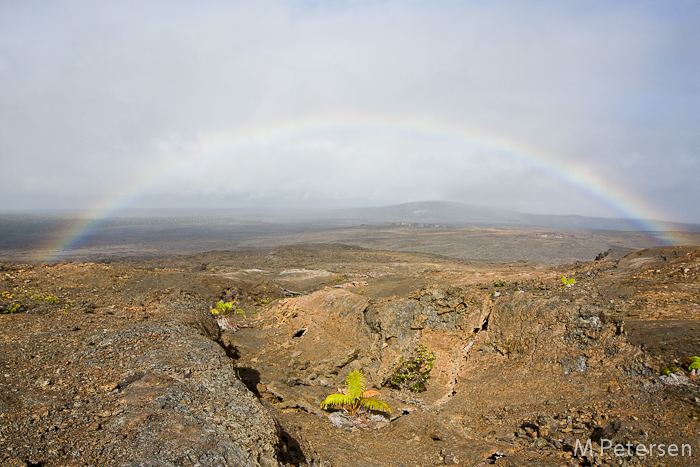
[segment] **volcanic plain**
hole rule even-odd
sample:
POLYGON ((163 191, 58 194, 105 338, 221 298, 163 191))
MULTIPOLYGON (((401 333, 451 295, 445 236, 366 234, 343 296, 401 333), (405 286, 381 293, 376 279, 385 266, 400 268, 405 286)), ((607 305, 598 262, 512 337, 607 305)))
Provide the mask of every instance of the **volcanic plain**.
POLYGON ((700 465, 700 382, 689 368, 700 351, 700 246, 658 246, 643 233, 424 227, 422 226, 340 227, 320 232, 289 231, 225 250, 217 244, 211 251, 195 251, 196 239, 130 244, 128 252, 96 241, 72 257, 43 263, 34 243, 3 250, 0 272, 0 464, 14 466, 177 466, 271 465, 360 466, 493 465, 509 466, 700 465), (359 411, 354 417, 341 409, 320 409, 326 396, 344 391, 347 374, 362 370, 367 386, 392 412, 359 411), (434 357, 425 388, 413 389, 396 381, 396 370, 422 349, 434 357), (211 313, 217 302, 231 303, 236 312, 211 313))

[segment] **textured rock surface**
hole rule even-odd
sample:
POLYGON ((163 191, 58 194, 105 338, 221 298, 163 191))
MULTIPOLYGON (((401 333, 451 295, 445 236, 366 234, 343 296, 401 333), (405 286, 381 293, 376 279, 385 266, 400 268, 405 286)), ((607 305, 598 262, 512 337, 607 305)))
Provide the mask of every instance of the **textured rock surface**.
POLYGON ((682 457, 620 459, 610 454, 597 459, 575 452, 576 442, 653 443, 689 443, 696 457, 700 450, 700 383, 687 369, 687 358, 700 352, 700 248, 668 248, 636 252, 621 259, 577 263, 551 268, 512 265, 474 266, 438 258, 361 250, 353 263, 353 248, 305 246, 303 256, 296 248, 241 254, 211 254, 146 264, 61 264, 50 266, 1 265, 2 307, 19 302, 22 312, 0 315, 0 464, 5 465, 260 465, 372 466, 463 465, 648 465, 685 466, 694 463, 682 457), (347 373, 356 368, 364 370, 368 387, 393 408, 389 421, 364 413, 356 420, 318 409, 325 396, 342 388, 347 373), (421 343, 437 355, 427 391, 415 394, 385 385, 393 365, 421 343), (235 301, 249 316, 235 315, 239 331, 221 331, 208 309, 219 299, 235 301), (660 370, 668 365, 682 368, 678 373, 661 377, 660 370), (575 279, 574 287, 562 287, 561 275, 575 279))
POLYGON ((215 321, 202 301, 186 294, 174 293, 133 314, 127 311, 103 315, 62 313, 3 315, 1 395, 0 463, 23 465, 144 465, 171 466, 278 465, 279 427, 250 391, 242 384, 229 357, 218 343, 219 331, 215 321))

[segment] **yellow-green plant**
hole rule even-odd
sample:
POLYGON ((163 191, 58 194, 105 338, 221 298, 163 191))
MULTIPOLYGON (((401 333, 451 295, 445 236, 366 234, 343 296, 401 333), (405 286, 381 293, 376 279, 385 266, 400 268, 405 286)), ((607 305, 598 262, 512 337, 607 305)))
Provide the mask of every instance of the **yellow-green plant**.
POLYGON ((237 313, 241 314, 245 317, 247 317, 245 311, 241 309, 233 309, 233 302, 224 302, 220 301, 216 303, 216 308, 212 309, 211 313, 215 315, 222 315, 226 316, 233 312, 233 313, 237 313))
POLYGON ((4 314, 16 313, 20 311, 21 310, 21 306, 17 303, 10 303, 9 305, 1 307, 0 309, 1 311, 0 312, 4 314))
POLYGON ((225 302, 220 301, 216 303, 216 308, 212 309, 211 312, 212 314, 217 315, 221 314, 226 315, 228 314, 233 306, 233 303, 229 302, 225 303, 225 302))
POLYGON ((567 279, 565 275, 564 274, 561 278, 562 284, 563 282, 562 288, 567 287, 571 287, 574 285, 575 281, 575 279, 573 278, 567 279))
MULTIPOLYGON (((30 289, 17 289, 12 291, 4 291, 0 293, 0 313, 15 313, 25 309, 30 309, 37 305, 41 305, 50 304, 55 305, 61 302, 61 298, 49 294, 30 289)), ((70 306, 67 303, 66 307, 70 306)))
POLYGON ((322 410, 335 407, 344 409, 354 416, 360 408, 391 413, 391 409, 386 403, 375 398, 380 392, 372 390, 365 391, 365 378, 360 370, 355 369, 346 377, 346 389, 340 394, 332 394, 327 397, 321 405, 322 410))
POLYGON ((691 371, 692 374, 696 374, 697 371, 700 370, 700 357, 695 356, 690 358, 691 362, 688 367, 688 371, 691 371))
POLYGON ((11 293, 7 291, 3 291, 0 295, 0 312, 4 314, 9 313, 15 313, 19 311, 21 306, 15 300, 15 296, 11 293))

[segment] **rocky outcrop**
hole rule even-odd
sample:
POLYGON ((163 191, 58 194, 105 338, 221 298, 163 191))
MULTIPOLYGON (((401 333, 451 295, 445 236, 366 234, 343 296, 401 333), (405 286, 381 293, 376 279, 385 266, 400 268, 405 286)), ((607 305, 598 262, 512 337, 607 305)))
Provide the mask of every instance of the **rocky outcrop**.
POLYGON ((230 358, 218 343, 220 329, 202 301, 187 295, 167 296, 146 314, 126 324, 119 313, 98 321, 84 314, 4 316, 3 356, 14 355, 20 362, 11 366, 5 360, 0 409, 2 450, 0 460, 3 465, 27 465, 216 466, 271 466, 279 464, 278 450, 283 442, 279 427, 274 419, 240 380, 230 358), (51 353, 44 352, 42 342, 51 342, 51 353), (33 357, 25 360, 20 357, 25 351, 33 357))
POLYGON ((496 351, 508 357, 523 356, 531 357, 533 353, 546 349, 548 353, 585 351, 604 342, 608 345, 623 345, 624 339, 614 337, 621 335, 623 323, 617 315, 595 306, 567 303, 551 299, 536 299, 520 294, 496 300, 489 316, 489 345, 496 351))
POLYGON ((372 304, 365 312, 365 317, 372 330, 380 334, 385 341, 395 340, 400 345, 404 345, 415 339, 421 329, 437 329, 457 332, 483 326, 484 317, 482 313, 483 295, 471 289, 462 287, 446 287, 432 286, 423 288, 415 293, 411 294, 410 298, 387 300, 372 304))

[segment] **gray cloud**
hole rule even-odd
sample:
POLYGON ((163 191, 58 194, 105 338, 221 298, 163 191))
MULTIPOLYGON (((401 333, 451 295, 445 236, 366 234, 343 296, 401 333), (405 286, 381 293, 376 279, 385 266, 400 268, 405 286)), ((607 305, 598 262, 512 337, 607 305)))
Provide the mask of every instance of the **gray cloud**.
POLYGON ((598 187, 573 186, 570 180, 585 180, 589 172, 614 192, 623 191, 644 210, 670 220, 700 222, 700 185, 700 124, 700 7, 696 2, 674 1, 662 4, 638 2, 303 2, 63 2, 5 2, 0 7, 0 168, 6 180, 0 189, 0 209, 63 207, 89 208, 120 200, 134 206, 373 205, 433 198, 503 206, 533 212, 616 216, 630 214, 609 206, 598 187), (543 165, 532 164, 517 155, 530 154, 543 165))

